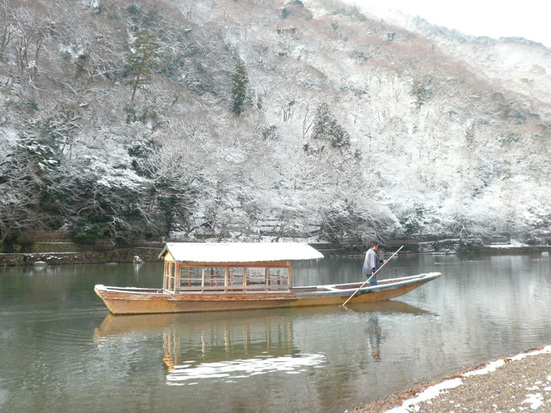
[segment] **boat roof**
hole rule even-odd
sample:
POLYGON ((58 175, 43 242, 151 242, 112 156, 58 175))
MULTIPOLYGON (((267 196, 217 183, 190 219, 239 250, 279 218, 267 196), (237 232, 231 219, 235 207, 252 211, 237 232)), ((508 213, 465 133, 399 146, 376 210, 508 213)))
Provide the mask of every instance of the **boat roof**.
POLYGON ((262 243, 167 243, 158 257, 163 258, 168 251, 176 261, 195 262, 208 262, 217 263, 228 262, 237 263, 275 261, 283 261, 321 259, 325 257, 317 250, 305 243, 262 243))

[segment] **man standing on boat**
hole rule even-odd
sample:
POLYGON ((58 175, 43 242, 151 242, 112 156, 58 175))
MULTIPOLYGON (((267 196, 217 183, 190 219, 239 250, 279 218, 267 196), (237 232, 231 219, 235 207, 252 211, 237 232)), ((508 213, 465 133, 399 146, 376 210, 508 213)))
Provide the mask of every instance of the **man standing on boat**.
POLYGON ((369 279, 370 285, 377 285, 377 277, 376 273, 379 268, 385 261, 380 258, 378 254, 378 242, 374 241, 370 243, 370 247, 367 252, 365 258, 362 272, 369 279))

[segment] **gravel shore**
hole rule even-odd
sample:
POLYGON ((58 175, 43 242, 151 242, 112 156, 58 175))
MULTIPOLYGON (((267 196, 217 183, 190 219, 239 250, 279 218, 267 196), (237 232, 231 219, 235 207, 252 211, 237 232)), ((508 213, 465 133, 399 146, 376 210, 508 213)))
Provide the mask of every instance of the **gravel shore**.
POLYGON ((435 383, 424 385, 381 401, 356 409, 355 412, 368 413, 401 413, 418 412, 422 413, 497 412, 551 412, 551 345, 510 357, 503 358, 471 370, 454 375, 435 383))

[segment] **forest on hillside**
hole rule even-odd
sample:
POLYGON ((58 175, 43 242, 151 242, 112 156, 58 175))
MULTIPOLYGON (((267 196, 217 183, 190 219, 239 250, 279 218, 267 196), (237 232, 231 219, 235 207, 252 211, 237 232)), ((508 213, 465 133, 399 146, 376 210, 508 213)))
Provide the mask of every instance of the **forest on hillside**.
POLYGON ((159 239, 264 241, 293 240, 346 243, 432 236, 483 238, 505 235, 532 244, 551 244, 551 197, 549 155, 551 132, 551 102, 547 93, 551 63, 550 51, 540 45, 515 40, 483 41, 426 25, 417 31, 392 25, 336 1, 205 0, 0 0, 0 252, 23 251, 32 231, 69 231, 78 242, 107 241, 118 246, 159 239), (513 64, 497 52, 507 46, 524 64, 513 64))

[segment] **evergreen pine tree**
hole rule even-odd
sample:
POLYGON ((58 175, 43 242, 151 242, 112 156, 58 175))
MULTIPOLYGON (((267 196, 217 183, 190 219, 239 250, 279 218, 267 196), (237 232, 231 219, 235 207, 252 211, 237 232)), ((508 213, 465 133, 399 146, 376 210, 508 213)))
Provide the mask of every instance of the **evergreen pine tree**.
POLYGON ((238 58, 236 62, 234 74, 233 72, 232 77, 232 88, 231 93, 232 101, 232 105, 231 109, 233 113, 239 116, 244 112, 245 108, 246 101, 247 85, 249 83, 247 70, 245 64, 242 59, 238 58))
POLYGON ((319 139, 328 140, 331 144, 332 147, 345 147, 350 146, 350 137, 347 131, 339 124, 330 111, 327 103, 323 103, 317 108, 314 120, 312 132, 312 139, 319 139))
POLYGON ((127 62, 127 69, 131 78, 128 84, 132 85, 132 95, 129 108, 133 107, 136 90, 141 87, 150 83, 151 79, 150 75, 158 65, 157 58, 158 58, 159 46, 157 42, 156 36, 147 30, 143 30, 135 33, 132 42, 127 45, 127 50, 126 54, 127 62))

